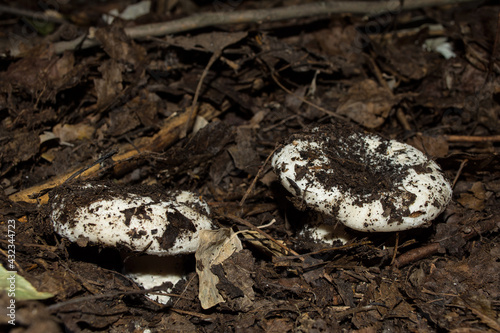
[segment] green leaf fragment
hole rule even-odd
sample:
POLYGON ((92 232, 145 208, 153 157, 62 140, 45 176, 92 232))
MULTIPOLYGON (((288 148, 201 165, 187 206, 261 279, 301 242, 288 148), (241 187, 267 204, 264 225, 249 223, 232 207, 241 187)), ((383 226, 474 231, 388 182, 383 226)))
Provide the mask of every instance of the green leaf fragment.
POLYGON ((0 291, 5 291, 9 297, 15 297, 16 300, 39 300, 54 297, 53 293, 45 292, 40 292, 35 289, 25 278, 15 272, 7 271, 4 267, 0 265, 0 291))

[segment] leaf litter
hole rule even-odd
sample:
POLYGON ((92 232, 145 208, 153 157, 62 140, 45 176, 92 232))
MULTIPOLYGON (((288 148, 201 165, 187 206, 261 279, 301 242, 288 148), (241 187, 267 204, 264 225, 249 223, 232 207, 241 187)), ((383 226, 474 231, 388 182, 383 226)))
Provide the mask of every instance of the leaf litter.
MULTIPOLYGON (((500 306, 499 185, 500 74, 498 17, 499 5, 492 3, 469 3, 365 16, 347 13, 274 22, 242 23, 201 28, 170 35, 131 39, 125 32, 135 26, 213 11, 215 7, 229 14, 259 8, 264 4, 250 1, 217 6, 195 1, 171 1, 168 14, 153 12, 129 21, 116 17, 111 26, 104 25, 97 14, 111 9, 92 2, 83 11, 69 4, 59 7, 72 30, 68 36, 53 29, 48 40, 39 35, 15 46, 7 33, 0 37, 6 41, 0 69, 1 207, 1 234, 7 235, 7 220, 16 219, 16 262, 21 276, 39 292, 55 295, 45 301, 25 300, 17 302, 19 331, 118 332, 140 330, 162 331, 315 332, 338 331, 499 331, 500 306), (325 217, 308 210, 280 185, 266 161, 278 145, 304 128, 331 122, 331 116, 355 124, 370 132, 411 144, 436 160, 455 187, 452 202, 429 228, 397 233, 377 234, 358 233, 346 244, 320 245, 298 235, 304 225, 322 223, 325 217), (85 243, 71 244, 47 227, 46 192, 85 168, 68 183, 112 181, 124 190, 140 183, 153 191, 176 189, 194 191, 208 203, 222 234, 210 247, 185 262, 190 274, 171 291, 171 303, 165 307, 146 298, 144 291, 124 275, 118 250, 85 243), (438 37, 450 44, 455 56, 447 59, 427 42, 438 37), (60 53, 62 43, 76 37, 92 40, 94 47, 81 44, 60 53)), ((17 14, 1 13, 10 36, 20 33, 26 21, 17 14)), ((1 292, 0 303, 4 309, 10 299, 1 292)), ((0 240, 2 252, 8 250, 5 238, 0 240)), ((0 324, 8 329, 5 315, 0 324)))

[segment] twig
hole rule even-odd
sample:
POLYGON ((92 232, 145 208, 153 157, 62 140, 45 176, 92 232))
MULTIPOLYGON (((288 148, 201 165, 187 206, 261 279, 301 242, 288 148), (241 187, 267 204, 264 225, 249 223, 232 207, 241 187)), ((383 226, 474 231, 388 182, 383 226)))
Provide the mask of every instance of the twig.
POLYGON ((201 313, 183 310, 175 308, 170 308, 169 310, 180 314, 182 315, 186 315, 195 317, 208 322, 213 322, 215 321, 215 317, 210 315, 203 314, 201 313))
MULTIPOLYGON (((56 246, 52 246, 43 244, 39 244, 20 242, 21 243, 17 244, 16 245, 24 247, 31 247, 40 248, 47 251, 54 252, 59 248, 56 246)), ((9 240, 0 240, 0 243, 11 244, 7 241, 9 240)))
POLYGON ((431 243, 418 248, 409 251, 399 256, 394 262, 394 267, 400 267, 404 266, 408 264, 430 256, 438 252, 440 245, 439 243, 431 243))
MULTIPOLYGON (((422 259, 437 253, 441 246, 439 242, 434 242, 423 246, 409 251, 399 256, 394 262, 394 266, 399 268, 400 267, 407 265, 412 262, 422 259)), ((481 221, 477 223, 473 230, 467 233, 462 232, 461 235, 465 241, 467 241, 474 237, 495 229, 500 226, 500 221, 496 218, 492 218, 490 219, 481 221)))
POLYGON ((218 49, 213 53, 202 74, 198 83, 192 103, 192 107, 194 108, 198 101, 199 95, 205 78, 208 73, 208 72, 211 67, 220 56, 222 52, 222 49, 218 49))
POLYGON ((396 113, 396 117, 403 127, 405 131, 412 131, 412 129, 410 125, 402 108, 398 107, 396 113))
POLYGON ((326 109, 313 103, 302 97, 295 94, 290 90, 287 88, 282 84, 280 82, 274 74, 271 74, 272 79, 274 80, 277 85, 287 93, 302 101, 302 102, 323 112, 329 115, 330 116, 340 119, 345 120, 345 118, 339 115, 332 111, 326 109))
POLYGON ((361 246, 365 245, 369 245, 373 243, 370 241, 359 241, 361 242, 356 242, 343 245, 337 247, 325 248, 312 252, 307 253, 300 255, 288 256, 284 256, 276 258, 275 261, 279 261, 292 260, 299 258, 303 258, 309 256, 311 256, 328 252, 338 251, 361 246))
MULTIPOLYGON (((396 7, 390 6, 388 2, 370 1, 329 1, 315 2, 302 5, 282 7, 270 9, 263 9, 228 12, 209 12, 192 15, 181 19, 126 28, 125 33, 130 37, 135 39, 151 36, 160 36, 189 31, 211 26, 233 24, 270 22, 289 19, 328 15, 342 13, 365 14, 380 14, 386 12, 395 12, 403 10, 408 10, 432 6, 437 6, 475 1, 473 0, 416 0, 405 3, 401 9, 398 2, 390 2, 390 4, 396 4, 396 7)), ((83 49, 95 46, 100 43, 94 39, 87 39, 82 44, 83 36, 72 41, 56 43, 53 48, 57 53, 61 53, 67 50, 72 50, 81 44, 81 48, 83 49)))
POLYGON ((468 159, 464 159, 461 163, 456 175, 453 181, 452 186, 452 190, 455 187, 456 183, 458 180, 461 174, 463 169, 467 163, 468 161, 468 159))
POLYGON ((469 142, 473 143, 480 142, 500 142, 500 135, 484 136, 477 136, 457 135, 445 135, 444 138, 449 142, 469 142))
MULTIPOLYGON (((18 272, 22 275, 24 274, 24 270, 21 268, 17 262, 18 261, 13 261, 14 264, 17 269, 17 273, 18 272)), ((1 247, 0 249, 0 253, 7 259, 9 259, 9 256, 7 252, 5 252, 1 247)), ((10 265, 9 266, 10 268, 10 265)))
POLYGON ((73 179, 82 174, 87 170, 98 164, 100 164, 107 159, 110 158, 118 152, 117 150, 111 150, 113 151, 107 153, 89 165, 84 167, 76 172, 64 181, 64 183, 68 183, 69 182, 73 179))
POLYGON ((394 265, 393 264, 395 261, 397 255, 399 243, 399 232, 396 232, 396 239, 395 243, 393 256, 391 261, 390 265, 394 265))
MULTIPOLYGON (((224 217, 226 217, 240 224, 244 225, 248 227, 252 230, 257 232, 274 243, 280 247, 288 253, 291 253, 296 256, 300 256, 299 255, 298 253, 279 242, 271 236, 265 232, 244 219, 234 215, 230 214, 225 214, 224 217)), ((303 260, 305 259, 301 258, 299 259, 303 260)))
POLYGON ((6 13, 26 17, 33 20, 38 20, 42 22, 67 23, 66 20, 53 14, 51 15, 44 12, 39 12, 23 9, 2 5, 0 5, 0 13, 6 13))
MULTIPOLYGON (((262 129, 262 132, 267 132, 285 123, 298 117, 298 115, 294 114, 294 115, 287 117, 274 124, 262 129)), ((318 121, 319 124, 322 121, 318 121)))
POLYGON ((499 11, 497 18, 497 27, 495 36, 495 40, 493 46, 489 62, 487 79, 488 79, 493 72, 497 59, 500 59, 499 48, 500 50, 500 13, 499 11))
POLYGON ((264 163, 259 169, 257 174, 254 178, 252 182, 247 190, 244 195, 239 204, 241 207, 244 204, 248 196, 251 192, 253 189, 255 185, 257 180, 259 179, 262 172, 267 164, 269 160, 273 155, 274 153, 281 145, 279 145, 269 154, 264 163))
MULTIPOLYGON (((162 151, 173 144, 179 139, 179 135, 186 122, 191 122, 192 120, 188 111, 184 111, 175 114, 165 121, 164 126, 154 136, 142 139, 138 147, 141 151, 154 152, 162 151)), ((42 192, 47 189, 57 186, 61 184, 74 174, 80 168, 75 168, 64 174, 54 177, 43 183, 10 195, 9 199, 16 202, 21 201, 36 203, 37 201, 30 198, 31 194, 42 192)), ((112 167, 115 174, 122 174, 126 171, 130 170, 134 165, 131 160, 139 156, 137 152, 136 148, 130 149, 130 145, 126 144, 117 148, 121 152, 113 158, 115 163, 112 167)), ((102 170, 99 164, 94 166, 84 171, 79 178, 87 179, 97 175, 102 170)), ((45 194, 38 199, 41 204, 47 203, 49 196, 45 194)))
POLYGON ((492 329, 498 332, 500 332, 500 323, 497 322, 493 316, 493 318, 486 314, 484 311, 468 305, 466 307, 474 314, 481 319, 481 321, 487 325, 492 329))
MULTIPOLYGON (((220 56, 222 53, 222 49, 218 49, 213 53, 202 74, 198 82, 194 97, 192 103, 191 108, 186 112, 189 112, 189 119, 193 119, 196 114, 198 110, 198 105, 197 105, 200 92, 204 81, 206 76, 207 76, 208 72, 211 67, 220 56)), ((181 139, 185 137, 188 131, 190 126, 190 122, 186 122, 184 127, 180 135, 181 139)))
MULTIPOLYGON (((48 310, 52 312, 56 311, 66 306, 82 302, 106 298, 112 298, 118 296, 132 295, 139 294, 147 294, 145 293, 164 296, 175 297, 181 297, 176 294, 172 294, 168 293, 158 292, 158 287, 153 287, 155 288, 140 290, 133 290, 129 291, 113 292, 104 294, 84 296, 53 304, 47 307, 48 310)), ((73 311, 79 311, 77 308, 73 311)))
POLYGON ((379 309, 377 307, 381 306, 387 308, 387 306, 382 304, 378 304, 374 305, 371 305, 363 306, 355 308, 351 308, 347 310, 337 313, 333 314, 338 320, 349 316, 357 313, 370 311, 379 309))
POLYGON ((387 82, 384 78, 382 73, 375 61, 373 57, 365 53, 363 53, 365 60, 368 62, 372 69, 377 79, 377 80, 382 87, 385 88, 388 93, 392 96, 394 96, 392 90, 387 82))
POLYGON ((173 305, 173 307, 177 306, 178 302, 183 298, 184 298, 184 295, 187 291, 191 283, 194 279, 197 276, 195 275, 194 274, 186 284, 183 290, 180 295, 177 299, 173 305))

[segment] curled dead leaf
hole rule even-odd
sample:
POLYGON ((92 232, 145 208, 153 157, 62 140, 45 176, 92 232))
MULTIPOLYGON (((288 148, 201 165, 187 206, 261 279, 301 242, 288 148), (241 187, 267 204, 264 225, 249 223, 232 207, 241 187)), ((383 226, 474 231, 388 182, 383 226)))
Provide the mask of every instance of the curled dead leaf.
POLYGON ((346 116, 365 127, 370 128, 375 128, 379 126, 384 122, 393 106, 398 100, 390 91, 378 85, 374 80, 366 79, 352 86, 349 90, 347 95, 341 100, 341 104, 337 110, 338 114, 346 116))
POLYGON ((203 309, 208 309, 220 303, 225 301, 219 292, 217 285, 220 279, 212 271, 213 267, 222 263, 235 252, 243 250, 241 242, 234 232, 228 228, 223 228, 218 230, 204 230, 200 231, 200 241, 199 246, 195 254, 196 260, 196 271, 199 277, 199 298, 203 309))

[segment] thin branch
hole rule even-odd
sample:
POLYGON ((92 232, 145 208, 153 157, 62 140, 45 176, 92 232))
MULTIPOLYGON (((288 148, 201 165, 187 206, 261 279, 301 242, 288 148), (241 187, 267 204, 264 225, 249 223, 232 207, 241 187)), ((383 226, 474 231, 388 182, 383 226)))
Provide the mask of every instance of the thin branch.
POLYGON ((241 206, 243 206, 247 198, 254 188, 257 181, 260 177, 263 171, 269 160, 273 155, 276 150, 282 146, 280 145, 279 145, 269 154, 264 163, 259 169, 257 174, 254 178, 252 182, 247 190, 244 195, 239 204, 241 206))
MULTIPOLYGON (((109 298, 119 297, 129 295, 133 295, 148 294, 164 296, 175 297, 181 297, 180 295, 168 293, 163 293, 158 287, 154 287, 154 288, 138 290, 123 291, 106 293, 105 294, 91 295, 74 298, 68 300, 53 304, 46 308, 51 312, 62 311, 61 308, 78 303, 91 301, 100 299, 109 298)), ((74 311, 79 311, 79 309, 75 309, 74 311)))
MULTIPOLYGON (((189 111, 175 113, 166 120, 158 133, 151 137, 143 138, 138 146, 131 149, 129 144, 124 144, 117 147, 119 153, 114 157, 112 166, 114 174, 123 174, 135 168, 134 158, 138 160, 141 153, 137 153, 137 147, 140 151, 149 152, 161 152, 179 140, 180 133, 186 122, 192 122, 189 111)), ((60 185, 81 168, 78 167, 60 175, 55 176, 45 182, 23 190, 9 196, 9 199, 16 202, 21 201, 46 204, 48 200, 47 189, 60 185), (31 198, 31 194, 43 192, 42 197, 37 198, 37 200, 31 198)), ((78 176, 82 179, 87 179, 98 175, 102 170, 101 165, 97 164, 89 168, 78 176)))
POLYGON ((453 190, 464 168, 468 161, 468 159, 464 159, 461 163, 456 175, 453 181, 452 186, 452 188, 453 190))
POLYGON ((36 20, 46 22, 63 23, 67 22, 59 13, 59 16, 55 14, 48 14, 45 12, 40 12, 23 9, 8 6, 4 5, 0 5, 0 13, 6 13, 26 17, 32 20, 36 20))
POLYGON ((202 313, 190 311, 188 311, 176 308, 170 308, 169 310, 177 313, 183 315, 192 316, 208 322, 214 322, 216 319, 214 315, 207 315, 202 313))
MULTIPOLYGON (((189 119, 194 119, 199 109, 197 104, 201 89, 202 89, 203 83, 207 75, 210 68, 221 55, 222 53, 222 47, 213 53, 200 78, 198 82, 194 97, 191 106, 186 112, 189 112, 189 119)), ((181 139, 185 137, 191 124, 188 120, 185 125, 182 131, 179 136, 181 139)))
MULTIPOLYGON (((344 13, 363 14, 379 14, 387 12, 397 12, 432 6, 438 6, 470 2, 475 0, 416 0, 409 2, 405 2, 403 8, 400 8, 400 1, 322 1, 302 5, 282 7, 270 9, 262 9, 228 12, 207 12, 193 15, 181 19, 126 28, 125 33, 130 37, 135 39, 153 36, 161 36, 194 30, 210 26, 249 23, 263 23, 291 19, 344 13)), ((99 45, 98 41, 94 39, 83 39, 86 37, 80 37, 72 41, 54 43, 54 49, 58 54, 68 50, 72 50, 79 46, 83 49, 99 45)))
MULTIPOLYGON (((416 261, 426 258, 437 253, 441 246, 439 242, 434 242, 425 245, 419 248, 412 249, 405 253, 399 256, 394 262, 394 266, 399 268, 409 264, 416 261)), ((466 242, 474 237, 499 228, 500 224, 500 220, 497 218, 490 218, 490 219, 477 222, 472 230, 468 232, 461 232, 460 235, 466 242)))
POLYGON ((98 164, 99 164, 103 163, 106 159, 110 158, 118 152, 117 150, 113 150, 110 152, 106 153, 106 154, 95 161, 79 170, 72 175, 64 181, 64 183, 68 183, 73 179, 82 174, 87 170, 98 164))
POLYGON ((477 136, 457 135, 447 135, 443 137, 449 142, 469 142, 473 143, 482 142, 500 142, 500 135, 484 136, 477 136))
POLYGON ((301 101, 306 104, 323 112, 328 115, 336 118, 339 119, 345 120, 345 118, 339 115, 334 112, 324 108, 311 102, 304 98, 294 93, 283 85, 274 74, 270 74, 275 83, 282 89, 287 93, 293 96, 301 101))
POLYGON ((299 259, 303 260, 305 259, 301 258, 299 254, 293 250, 288 248, 288 247, 275 239, 271 236, 265 232, 244 219, 239 217, 232 214, 225 214, 223 216, 240 224, 244 225, 248 227, 252 230, 257 232, 277 245, 281 248, 287 253, 291 253, 295 256, 299 257, 299 259))
POLYGON ((399 243, 399 232, 396 232, 396 239, 394 248, 393 252, 393 256, 390 265, 393 265, 395 261, 397 255, 399 243))
POLYGON ((355 242, 335 247, 325 248, 312 252, 305 253, 305 254, 289 256, 283 256, 273 259, 276 261, 294 260, 300 257, 300 258, 304 258, 310 256, 331 252, 348 249, 365 245, 371 245, 372 243, 371 241, 365 240, 361 240, 363 241, 355 242))

